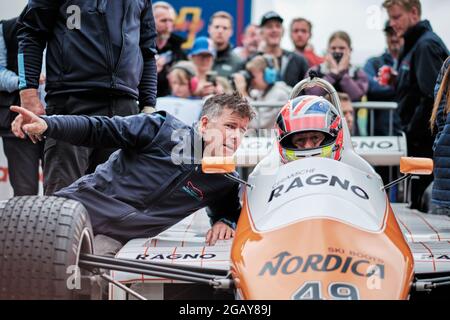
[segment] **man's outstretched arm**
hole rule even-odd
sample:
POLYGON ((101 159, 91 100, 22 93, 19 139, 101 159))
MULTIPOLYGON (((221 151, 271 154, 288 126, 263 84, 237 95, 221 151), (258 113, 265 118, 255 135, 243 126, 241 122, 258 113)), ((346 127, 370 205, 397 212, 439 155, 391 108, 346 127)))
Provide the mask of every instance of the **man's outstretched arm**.
POLYGON ((112 118, 97 116, 98 117, 80 116, 44 116, 40 117, 21 107, 13 106, 10 111, 19 113, 12 125, 12 130, 15 135, 20 138, 25 138, 27 134, 34 142, 41 139, 43 135, 79 146, 94 147, 101 146, 107 148, 134 148, 139 149, 151 143, 154 137, 165 120, 164 116, 158 113, 151 115, 142 114, 128 117, 116 117, 112 118))

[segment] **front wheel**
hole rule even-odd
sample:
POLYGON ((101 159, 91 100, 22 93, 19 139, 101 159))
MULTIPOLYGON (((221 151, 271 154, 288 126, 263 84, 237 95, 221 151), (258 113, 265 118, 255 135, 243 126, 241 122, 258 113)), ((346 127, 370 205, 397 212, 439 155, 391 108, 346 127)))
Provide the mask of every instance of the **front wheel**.
POLYGON ((86 209, 79 203, 75 201, 57 197, 27 196, 11 198, 0 211, 0 299, 67 299, 89 298, 82 295, 90 295, 89 289, 80 287, 84 282, 81 275, 88 276, 86 271, 81 272, 78 268, 78 261, 81 253, 93 254, 93 235, 90 220, 86 209))

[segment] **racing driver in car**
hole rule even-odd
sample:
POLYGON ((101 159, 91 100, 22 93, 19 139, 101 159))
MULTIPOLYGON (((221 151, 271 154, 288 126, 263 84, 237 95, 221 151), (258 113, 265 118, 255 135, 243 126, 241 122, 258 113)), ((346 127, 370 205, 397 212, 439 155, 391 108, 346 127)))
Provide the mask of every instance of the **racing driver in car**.
POLYGON ((238 94, 222 94, 210 98, 205 102, 198 126, 190 127, 164 111, 151 114, 142 114, 125 117, 51 116, 37 116, 23 108, 13 106, 10 110, 19 113, 12 125, 13 133, 24 139, 26 134, 33 140, 50 137, 81 146, 90 147, 100 145, 107 148, 120 148, 103 164, 98 166, 93 174, 86 175, 69 186, 58 191, 53 195, 76 200, 82 203, 88 211, 95 235, 94 246, 97 254, 114 254, 128 241, 134 238, 153 237, 199 209, 206 207, 212 226, 206 237, 206 243, 213 246, 217 240, 230 239, 234 234, 234 228, 240 213, 239 184, 221 175, 201 173, 201 158, 208 156, 232 156, 238 148, 242 138, 255 114, 248 102, 238 94))
POLYGON ((308 157, 320 157, 333 159, 340 161, 343 149, 344 134, 342 118, 334 105, 324 98, 316 96, 301 96, 288 102, 281 110, 279 114, 275 125, 279 155, 282 163, 286 163, 308 157))

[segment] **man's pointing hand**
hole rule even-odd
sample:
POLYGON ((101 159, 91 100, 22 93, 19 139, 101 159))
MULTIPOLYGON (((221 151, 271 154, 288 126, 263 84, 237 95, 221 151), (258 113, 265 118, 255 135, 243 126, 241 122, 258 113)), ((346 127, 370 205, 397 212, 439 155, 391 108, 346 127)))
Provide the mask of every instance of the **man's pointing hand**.
POLYGON ((46 131, 48 127, 46 122, 38 116, 26 109, 21 107, 15 106, 11 106, 10 110, 19 114, 15 119, 11 125, 12 131, 17 137, 24 139, 26 138, 25 134, 29 136, 31 140, 35 143, 42 140, 42 134, 46 131))

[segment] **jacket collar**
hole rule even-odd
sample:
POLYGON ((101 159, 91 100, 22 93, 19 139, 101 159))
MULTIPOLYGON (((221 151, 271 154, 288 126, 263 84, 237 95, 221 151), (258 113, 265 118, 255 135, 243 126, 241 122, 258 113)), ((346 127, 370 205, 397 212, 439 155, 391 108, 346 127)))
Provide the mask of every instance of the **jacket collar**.
POLYGON ((217 51, 217 54, 216 59, 222 59, 227 57, 231 54, 232 50, 230 43, 226 48, 227 49, 225 49, 221 51, 217 51))
POLYGON ((402 55, 403 56, 407 54, 424 34, 429 31, 433 31, 433 30, 429 21, 428 20, 425 20, 421 21, 417 24, 416 25, 409 28, 404 35, 405 44, 404 45, 404 49, 402 55))

